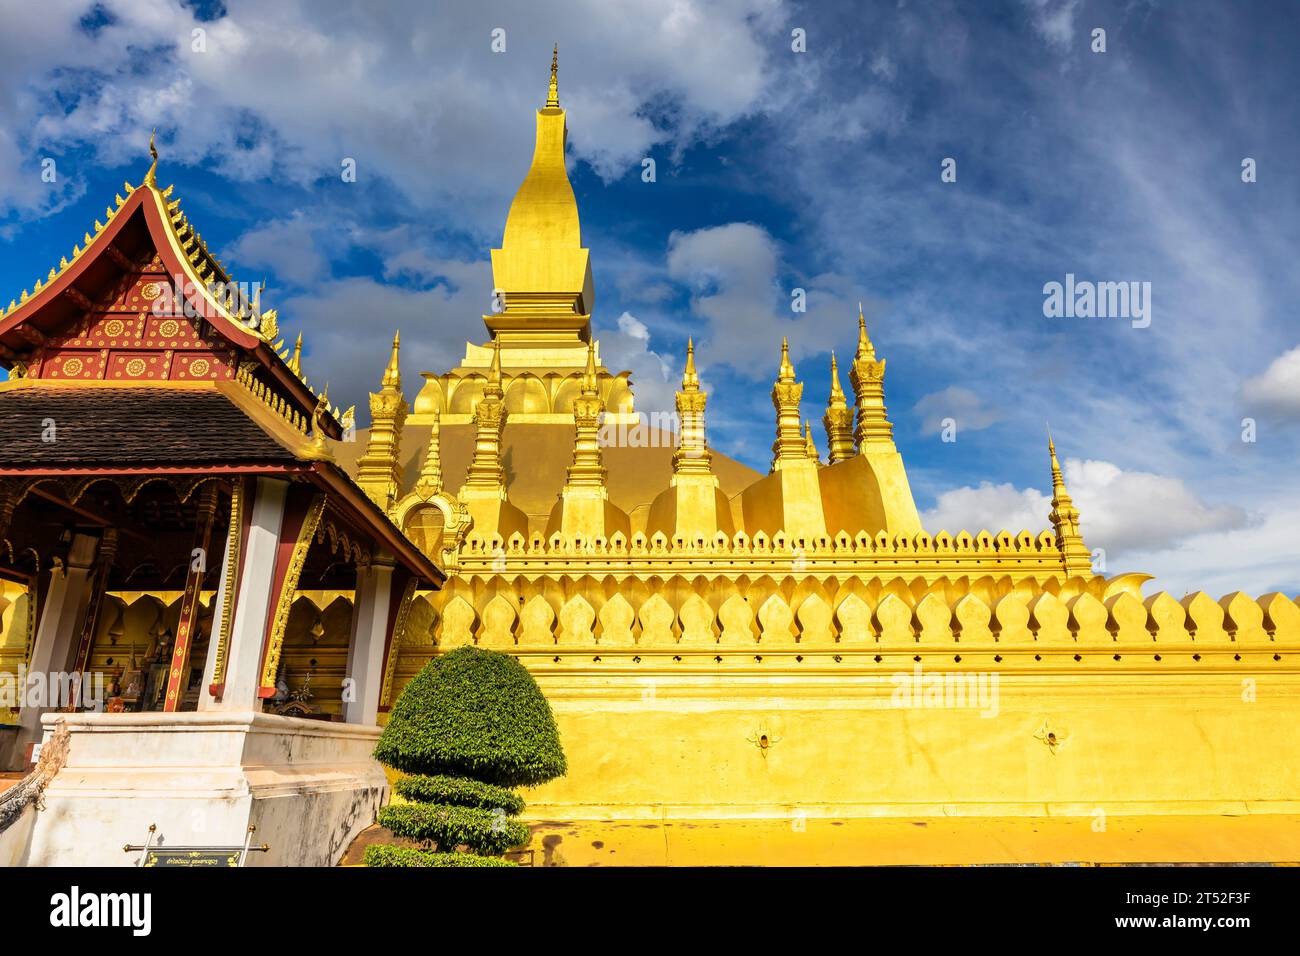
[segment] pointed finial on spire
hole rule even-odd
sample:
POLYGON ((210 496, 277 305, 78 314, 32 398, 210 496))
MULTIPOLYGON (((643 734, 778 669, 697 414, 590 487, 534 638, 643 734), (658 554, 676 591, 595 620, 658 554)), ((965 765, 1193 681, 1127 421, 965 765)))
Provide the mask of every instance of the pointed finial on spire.
POLYGON ((686 363, 682 381, 683 391, 690 392, 694 392, 699 390, 699 380, 695 365, 694 354, 693 339, 688 337, 688 343, 686 363))
POLYGON ((294 374, 301 377, 301 360, 303 337, 301 330, 297 336, 289 367, 294 374))
POLYGON ((386 388, 390 387, 400 389, 401 384, 399 360, 400 338, 400 330, 394 336, 391 356, 382 378, 381 385, 386 388))
POLYGON ((820 461, 820 457, 813 438, 810 420, 805 420, 805 428, 804 433, 806 452, 808 458, 815 461, 820 461))
POLYGON ((552 61, 546 108, 559 108, 557 79, 558 65, 558 42, 553 49, 553 57, 552 61))
POLYGON ((1057 455, 1049 424, 1047 430, 1049 441, 1049 454, 1051 465, 1054 497, 1065 496, 1068 502, 1068 495, 1065 488, 1061 467, 1057 455))
POLYGON ((584 372, 582 386, 583 394, 594 396, 598 394, 598 385, 595 354, 595 340, 589 340, 588 345, 586 366, 584 372))
POLYGON ((846 404, 846 397, 838 377, 838 369, 836 357, 833 350, 831 353, 831 377, 830 404, 835 407, 840 407, 846 404))
POLYGON ((865 322, 865 318, 861 301, 859 304, 859 335, 857 349, 855 356, 856 359, 875 359, 875 354, 874 347, 869 338, 866 329, 865 322))
POLYGON ((156 127, 151 133, 149 144, 149 151, 152 159, 152 163, 147 172, 144 179, 144 185, 156 187, 156 173, 159 156, 155 145, 156 127))
POLYGON ((789 352, 788 337, 783 337, 781 353, 781 362, 778 381, 793 381, 795 377, 795 371, 789 357, 789 352))

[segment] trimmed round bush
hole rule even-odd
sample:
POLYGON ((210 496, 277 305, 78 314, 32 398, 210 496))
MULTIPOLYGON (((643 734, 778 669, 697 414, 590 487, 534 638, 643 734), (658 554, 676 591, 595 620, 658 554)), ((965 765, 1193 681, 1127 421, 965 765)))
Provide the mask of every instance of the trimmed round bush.
POLYGON ((483 782, 506 787, 536 785, 563 775, 567 768, 551 708, 531 675, 519 661, 505 654, 468 645, 433 659, 411 680, 395 704, 375 750, 377 760, 407 774, 468 776, 483 782))
POLYGON ((523 812, 526 802, 511 790, 467 778, 441 775, 437 776, 411 776, 399 778, 395 785, 395 790, 399 796, 408 801, 480 808, 489 810, 500 809, 512 816, 523 812))
POLYGON ((464 844, 476 854, 498 854, 527 842, 530 832, 525 824, 507 818, 506 813, 469 807, 419 803, 389 805, 378 810, 377 822, 397 836, 435 843, 440 851, 449 852, 464 844))
POLYGON ((368 867, 516 867, 516 863, 496 857, 457 853, 438 852, 403 846, 372 844, 366 847, 363 863, 368 867))

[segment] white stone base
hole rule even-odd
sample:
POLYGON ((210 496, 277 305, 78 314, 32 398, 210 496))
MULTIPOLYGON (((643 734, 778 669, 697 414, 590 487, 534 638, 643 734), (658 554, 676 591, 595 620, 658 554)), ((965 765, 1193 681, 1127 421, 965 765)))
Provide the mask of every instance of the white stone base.
POLYGON ((57 722, 69 728, 68 760, 44 791, 44 809, 38 813, 27 858, 30 865, 134 865, 139 854, 123 852, 124 844, 144 844, 150 824, 156 824, 155 846, 243 846, 247 826, 256 825, 254 844, 269 843, 270 852, 248 854, 247 866, 327 866, 336 864, 357 833, 374 821, 377 810, 387 799, 388 785, 382 768, 371 756, 381 728, 290 718, 258 713, 209 711, 171 714, 48 714, 43 721, 48 739, 57 722))

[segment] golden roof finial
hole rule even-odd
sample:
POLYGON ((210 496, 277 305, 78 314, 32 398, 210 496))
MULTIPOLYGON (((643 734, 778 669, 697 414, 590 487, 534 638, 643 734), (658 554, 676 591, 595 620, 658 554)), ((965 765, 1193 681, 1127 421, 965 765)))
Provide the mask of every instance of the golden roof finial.
POLYGON ((301 330, 297 336, 291 359, 288 364, 291 371, 296 375, 301 376, 301 359, 303 338, 301 330))
POLYGON ((790 360, 789 353, 788 337, 783 337, 781 353, 781 362, 778 380, 784 382, 793 381, 795 378, 795 370, 790 360))
POLYGON ((557 78, 558 66, 558 42, 553 49, 553 54, 548 91, 548 96, 545 104, 546 108, 559 108, 557 78))
POLYGON ((699 380, 695 364, 694 356, 693 339, 688 336, 688 343, 686 363, 682 383, 683 391, 690 392, 695 392, 699 390, 699 380))
POLYGON ((399 364, 400 331, 396 331, 394 337, 391 356, 380 383, 382 387, 400 389, 401 385, 400 369, 399 364))
POLYGON ((807 457, 812 460, 816 461, 820 461, 820 457, 813 438, 810 420, 806 420, 804 434, 807 457))
POLYGON ((156 172, 158 163, 159 155, 155 146, 156 127, 151 133, 149 144, 149 151, 152 158, 152 162, 144 178, 144 185, 156 187, 156 172))

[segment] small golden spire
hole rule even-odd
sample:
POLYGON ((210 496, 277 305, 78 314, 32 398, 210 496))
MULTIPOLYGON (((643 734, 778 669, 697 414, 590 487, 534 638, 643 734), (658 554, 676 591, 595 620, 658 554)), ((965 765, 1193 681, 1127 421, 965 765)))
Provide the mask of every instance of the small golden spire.
POLYGON ((301 377, 301 361, 303 337, 301 330, 296 337, 295 344, 289 366, 290 370, 296 375, 301 377))
POLYGON ((381 381, 381 387, 400 389, 401 385, 400 369, 399 364, 400 331, 395 333, 390 360, 386 368, 381 381))
POLYGON ((1067 491, 1049 426, 1049 452, 1052 474, 1053 496, 1051 500, 1052 510, 1048 516, 1056 535, 1058 549, 1061 553, 1067 574, 1092 574, 1091 555, 1082 539, 1080 523, 1080 514, 1067 491))
POLYGON ((806 420, 804 434, 807 457, 811 460, 820 462, 820 457, 813 438, 810 420, 806 420))
POLYGON ((826 430, 828 445, 828 463, 833 464, 851 457, 855 454, 852 431, 853 413, 848 407, 846 397, 838 377, 838 369, 835 354, 831 353, 831 387, 823 422, 826 430))
POLYGON ((156 172, 158 163, 159 155, 155 146, 156 127, 151 133, 149 144, 149 151, 152 158, 152 162, 144 178, 144 185, 156 187, 156 172))
POLYGON ((558 65, 558 42, 553 49, 553 54, 548 91, 548 95, 546 103, 546 108, 559 108, 557 79, 558 65))
POLYGON ((800 426, 800 403, 804 384, 795 381, 795 371, 789 357, 788 339, 783 337, 780 370, 772 391, 771 396, 777 415, 777 437, 773 447, 773 470, 780 470, 787 462, 806 460, 806 442, 800 426))
POLYGON ((434 411, 429 440, 424 461, 414 490, 426 499, 442 491, 442 477, 440 463, 440 412, 434 411))

